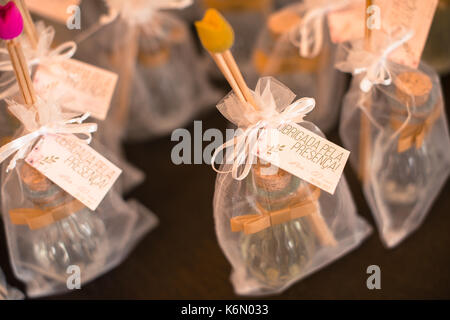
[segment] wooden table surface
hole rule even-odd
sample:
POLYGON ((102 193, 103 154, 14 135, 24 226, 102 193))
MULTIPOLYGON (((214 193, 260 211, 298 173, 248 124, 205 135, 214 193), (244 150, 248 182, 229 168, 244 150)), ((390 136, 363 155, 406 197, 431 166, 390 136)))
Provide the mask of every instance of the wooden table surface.
MULTIPOLYGON (((160 218, 160 225, 144 238, 125 262, 107 274, 84 286, 79 290, 51 298, 79 299, 237 299, 229 280, 230 266, 218 245, 214 230, 212 208, 212 200, 214 191, 215 173, 208 165, 173 165, 170 159, 171 148, 177 143, 170 141, 170 137, 164 137, 144 143, 127 144, 125 148, 128 159, 148 174, 145 183, 133 191, 130 196, 138 199, 155 213, 160 218)), ((447 182, 433 206, 422 227, 395 249, 389 250, 383 247, 376 231, 358 248, 320 271, 297 283, 280 295, 268 298, 293 299, 395 299, 450 298, 450 183, 447 182), (368 290, 366 286, 366 268, 373 263, 381 267, 381 290, 368 290)), ((355 175, 348 165, 345 172, 359 212, 374 227, 374 222, 355 175)), ((20 282, 15 279, 12 273, 4 240, 4 230, 0 230, 0 266, 4 270, 10 284, 23 288, 20 282)), ((215 109, 196 118, 203 121, 203 128, 226 128, 226 121, 215 109)), ((446 76, 443 81, 446 100, 450 102, 450 76, 446 76)), ((329 136, 330 140, 340 143, 335 129, 329 136)), ((193 132, 193 125, 187 128, 193 132)))

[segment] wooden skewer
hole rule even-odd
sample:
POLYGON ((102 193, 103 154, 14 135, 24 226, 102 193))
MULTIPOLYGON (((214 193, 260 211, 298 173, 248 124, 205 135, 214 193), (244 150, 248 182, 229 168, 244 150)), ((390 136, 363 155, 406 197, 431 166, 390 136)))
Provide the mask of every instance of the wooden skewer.
POLYGON ((112 116, 113 121, 121 128, 123 128, 127 125, 129 114, 132 86, 135 73, 135 61, 138 54, 138 49, 139 31, 137 27, 132 27, 125 40, 121 45, 119 49, 115 51, 111 57, 111 61, 114 67, 118 70, 119 74, 118 97, 117 96, 118 106, 112 116))
POLYGON ((318 236, 320 243, 325 246, 336 246, 337 242, 333 234, 326 223, 326 222, 322 215, 320 211, 319 210, 316 212, 306 216, 311 225, 314 230, 314 231, 318 236))
POLYGON ((235 93, 241 102, 245 104, 247 101, 234 75, 227 64, 224 58, 223 54, 217 53, 210 53, 213 59, 218 67, 221 71, 235 93))
POLYGON ((232 54, 230 50, 228 50, 223 53, 223 57, 229 69, 233 75, 242 92, 243 95, 248 103, 249 103, 256 109, 258 108, 257 107, 252 95, 248 87, 232 54))
POLYGON ((32 48, 36 49, 38 44, 38 35, 34 24, 29 11, 24 1, 25 0, 14 0, 14 2, 19 10, 20 10, 23 20, 24 26, 24 30, 32 46, 32 48))
POLYGON ((6 40, 7 47, 11 60, 12 65, 18 82, 19 87, 25 102, 29 106, 34 105, 36 101, 36 97, 30 75, 28 70, 28 66, 24 57, 20 44, 16 39, 6 40))
MULTIPOLYGON (((371 157, 371 133, 370 122, 366 114, 361 111, 360 122, 360 131, 359 154, 359 179, 365 183, 368 182, 369 177, 368 170, 368 161, 371 157)), ((371 45, 372 39, 372 31, 367 25, 367 19, 369 18, 369 14, 367 13, 367 9, 373 4, 373 0, 366 0, 365 13, 365 46, 366 50, 371 51, 373 46, 371 45)), ((371 99, 368 95, 366 102, 366 108, 367 112, 371 113, 371 99)))

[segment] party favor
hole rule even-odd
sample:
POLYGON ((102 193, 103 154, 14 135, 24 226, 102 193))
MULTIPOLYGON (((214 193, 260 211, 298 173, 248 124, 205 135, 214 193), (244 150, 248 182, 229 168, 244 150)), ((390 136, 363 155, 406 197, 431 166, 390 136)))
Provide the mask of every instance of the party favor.
MULTIPOLYGON (((191 4, 191 1, 162 0, 156 1, 118 1, 108 0, 109 11, 119 16, 99 31, 80 48, 79 57, 84 60, 117 72, 119 76, 118 89, 114 98, 111 117, 113 121, 105 124, 111 127, 105 132, 119 132, 118 127, 127 130, 122 133, 131 139, 141 139, 169 133, 174 129, 183 125, 197 113, 217 100, 218 95, 207 82, 205 69, 200 60, 187 26, 184 22, 171 13, 161 11, 162 9, 183 8, 191 4)), ((103 144, 107 143, 106 139, 102 139, 103 144)))
MULTIPOLYGON (((352 151, 351 162, 355 169, 359 172, 366 198, 375 217, 381 237, 387 247, 394 247, 420 226, 449 174, 450 166, 450 143, 441 87, 438 76, 434 70, 422 63, 416 68, 413 59, 409 59, 409 55, 401 55, 403 63, 397 63, 393 60, 408 42, 410 49, 416 39, 413 30, 392 26, 391 30, 382 30, 378 32, 369 32, 365 40, 356 40, 342 45, 337 67, 342 71, 353 72, 354 76, 351 87, 344 100, 340 128, 340 133, 344 146, 352 151)), ((429 11, 422 10, 418 15, 429 16, 429 11)), ((415 52, 410 50, 411 56, 416 56, 415 52)), ((422 30, 425 25, 417 25, 422 30)))
POLYGON ((234 40, 233 30, 217 11, 208 10, 203 20, 196 24, 200 39, 228 80, 233 90, 217 106, 220 112, 239 128, 235 137, 214 152, 212 163, 221 158, 222 151, 234 149, 223 156, 223 163, 218 171, 214 199, 214 217, 219 244, 233 267, 232 282, 236 292, 243 295, 255 295, 279 293, 297 281, 325 266, 358 246, 370 232, 370 227, 358 216, 345 179, 340 177, 349 152, 326 140, 318 127, 302 118, 314 108, 314 98, 295 99, 295 94, 280 82, 270 77, 261 78, 253 92, 248 88, 229 50, 234 40))
POLYGON ((8 100, 9 110, 20 122, 21 126, 13 140, 0 148, 0 162, 4 162, 1 183, 2 210, 11 262, 16 277, 26 284, 27 294, 32 297, 46 295, 78 287, 110 270, 123 260, 137 241, 135 231, 138 214, 126 204, 112 187, 122 171, 89 146, 91 135, 97 128, 96 124, 83 122, 88 116, 63 111, 59 102, 39 98, 35 93, 20 43, 15 39, 22 32, 23 24, 19 9, 11 2, 1 8, 1 17, 8 17, 0 37, 5 40, 16 76, 23 102, 8 100))

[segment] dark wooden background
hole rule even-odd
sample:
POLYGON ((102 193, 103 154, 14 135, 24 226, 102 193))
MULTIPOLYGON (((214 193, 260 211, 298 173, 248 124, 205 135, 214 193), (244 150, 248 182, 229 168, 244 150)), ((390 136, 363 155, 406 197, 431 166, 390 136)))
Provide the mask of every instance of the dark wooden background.
MULTIPOLYGON (((159 139, 137 144, 127 144, 125 148, 128 160, 147 173, 147 181, 129 195, 138 199, 157 214, 161 224, 145 237, 124 263, 107 274, 84 286, 79 290, 55 297, 66 299, 232 299, 237 298, 229 281, 230 266, 219 248, 214 231, 212 208, 212 199, 214 191, 215 172, 208 165, 173 165, 170 159, 170 152, 175 143, 170 141, 170 137, 163 137, 159 139)), ((395 299, 450 298, 450 185, 448 181, 433 206, 422 227, 395 249, 389 250, 383 247, 376 231, 359 248, 322 270, 299 282, 280 295, 268 298, 295 299, 395 299), (381 267, 381 290, 368 290, 366 286, 366 268, 373 263, 381 267)), ((345 172, 360 214, 374 226, 373 220, 354 173, 348 165, 345 172)), ((14 278, 9 263, 3 228, 0 228, 0 266, 5 272, 10 283, 22 289, 22 284, 14 278)), ((197 117, 203 124, 204 130, 211 128, 226 129, 226 120, 212 107, 208 112, 197 117)), ((443 86, 448 104, 450 103, 450 75, 443 78, 443 86)), ((340 143, 336 129, 328 137, 336 143, 340 143)), ((193 132, 193 125, 187 128, 193 132)))

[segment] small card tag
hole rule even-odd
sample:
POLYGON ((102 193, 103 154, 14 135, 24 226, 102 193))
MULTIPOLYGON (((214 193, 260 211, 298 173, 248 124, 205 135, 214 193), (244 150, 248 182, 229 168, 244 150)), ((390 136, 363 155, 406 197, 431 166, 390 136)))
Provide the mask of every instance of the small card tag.
POLYGON ((270 130, 264 139, 260 140, 258 144, 259 150, 258 157, 310 183, 333 195, 340 179, 349 156, 350 152, 318 135, 296 124, 283 124, 276 129, 270 130))
POLYGON ((65 25, 67 20, 73 13, 68 8, 73 5, 79 6, 81 0, 25 0, 25 2, 30 11, 49 19, 54 20, 54 21, 65 25))
MULTIPOLYGON (((373 10, 371 19, 380 19, 380 27, 384 30, 392 30, 397 26, 403 27, 405 31, 410 30, 414 31, 414 36, 402 46, 393 52, 389 57, 394 62, 414 68, 418 67, 431 25, 438 2, 438 0, 422 1, 424 0, 398 0, 394 1, 380 0, 375 0, 374 5, 379 10, 373 10)), ((345 9, 329 13, 328 16, 328 23, 332 42, 339 43, 363 38, 365 31, 365 5, 363 1, 345 9)))
POLYGON ((398 0, 394 1, 389 1, 389 6, 385 6, 388 12, 387 16, 383 22, 383 26, 385 29, 394 26, 401 26, 406 30, 413 30, 414 36, 406 43, 401 47, 393 52, 389 57, 393 61, 413 68, 417 68, 420 62, 423 50, 425 46, 429 31, 433 20, 434 14, 438 4, 438 0, 429 0, 425 1, 421 0, 398 0))
POLYGON ((43 137, 35 146, 26 158, 25 161, 39 171, 58 186, 92 210, 95 211, 98 206, 119 176, 122 171, 89 146, 80 142, 75 136, 66 136, 49 134, 43 137))
POLYGON ((43 65, 37 68, 34 78, 35 89, 41 96, 46 97, 52 92, 58 92, 63 93, 61 104, 64 108, 69 110, 83 113, 88 112, 95 118, 103 121, 107 115, 118 78, 117 74, 79 61, 74 59, 67 59, 49 66, 43 65))

